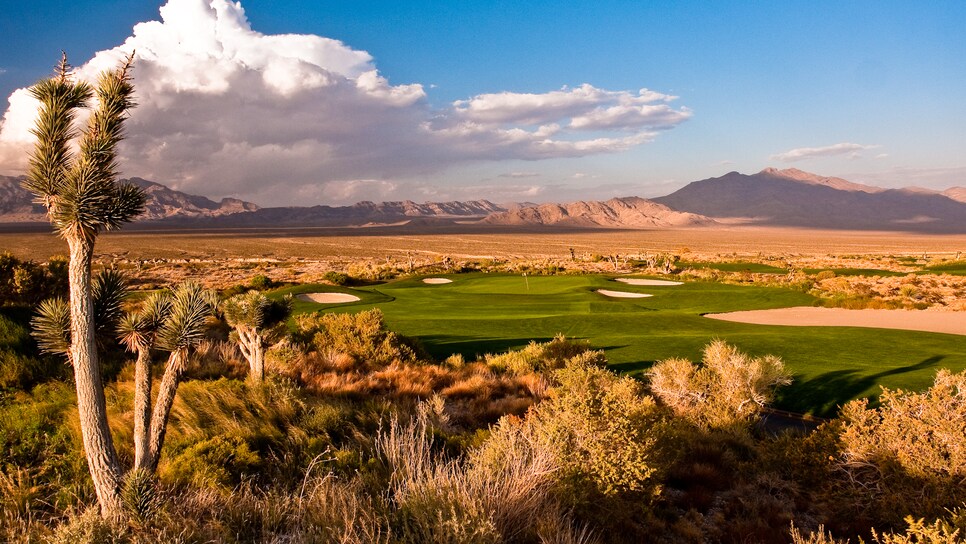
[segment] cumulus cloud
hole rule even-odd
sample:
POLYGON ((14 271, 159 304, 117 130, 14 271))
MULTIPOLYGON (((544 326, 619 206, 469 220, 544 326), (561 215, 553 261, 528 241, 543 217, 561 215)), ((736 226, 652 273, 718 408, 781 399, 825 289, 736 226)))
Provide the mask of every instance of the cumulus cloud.
MULTIPOLYGON (((170 0, 160 10, 161 21, 140 22, 122 45, 99 53, 76 70, 77 78, 93 80, 100 71, 117 66, 132 50, 136 52, 134 72, 138 106, 132 113, 121 153, 123 174, 157 180, 179 189, 214 196, 233 195, 265 204, 317 203, 306 199, 347 199, 367 196, 368 192, 395 193, 401 189, 395 180, 429 175, 469 161, 534 160, 618 152, 652 141, 659 133, 689 119, 692 111, 670 105, 677 98, 653 91, 612 91, 585 85, 537 94, 510 93, 482 94, 437 110, 429 105, 423 84, 393 84, 377 69, 370 55, 336 40, 314 35, 266 35, 253 30, 240 3, 223 0, 170 0)), ((24 170, 37 106, 25 88, 14 92, 0 127, 0 171, 24 170)))
POLYGON ((876 145, 867 145, 844 142, 828 146, 820 147, 806 147, 793 149, 779 154, 772 155, 770 159, 786 162, 794 162, 822 157, 837 156, 845 155, 851 159, 859 158, 861 151, 880 147, 876 145))

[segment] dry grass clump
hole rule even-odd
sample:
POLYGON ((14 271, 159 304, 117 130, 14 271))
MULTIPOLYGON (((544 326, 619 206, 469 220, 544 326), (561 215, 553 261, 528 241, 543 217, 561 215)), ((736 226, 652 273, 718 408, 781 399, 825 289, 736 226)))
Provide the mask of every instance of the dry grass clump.
POLYGON ((489 367, 500 372, 506 372, 513 375, 522 375, 536 373, 546 373, 564 367, 567 361, 578 356, 584 356, 587 363, 599 366, 606 366, 606 359, 602 351, 590 351, 589 341, 569 339, 562 335, 557 335, 550 342, 540 343, 533 341, 522 350, 512 351, 497 355, 485 355, 485 362, 489 367))
POLYGON ((562 474, 558 454, 518 433, 501 436, 503 455, 495 458, 484 453, 472 454, 466 459, 448 459, 439 454, 432 440, 433 427, 425 413, 406 425, 395 420, 379 434, 376 444, 377 456, 385 463, 389 474, 389 498, 399 532, 399 542, 416 543, 593 542, 592 534, 586 527, 576 528, 555 494, 562 474))
POLYGON ((678 415, 703 428, 714 429, 742 427, 758 414, 762 407, 772 400, 776 387, 789 384, 791 380, 780 358, 769 355, 762 357, 750 357, 723 341, 717 339, 705 347, 701 363, 697 364, 685 359, 670 359, 657 363, 648 373, 650 388, 653 394, 678 415))
POLYGON ((843 407, 841 417, 844 427, 841 437, 841 468, 853 484, 853 489, 878 518, 897 524, 911 511, 933 518, 942 516, 948 505, 966 502, 966 492, 962 484, 966 474, 966 373, 953 374, 945 369, 937 373, 933 386, 921 393, 883 388, 879 408, 869 408, 867 400, 852 401, 843 407))

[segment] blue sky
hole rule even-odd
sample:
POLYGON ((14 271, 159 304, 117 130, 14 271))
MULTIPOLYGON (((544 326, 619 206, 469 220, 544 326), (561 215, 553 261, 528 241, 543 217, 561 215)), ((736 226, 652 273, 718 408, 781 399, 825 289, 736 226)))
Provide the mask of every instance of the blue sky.
MULTIPOLYGON (((768 166, 791 167, 891 187, 918 185, 941 189, 966 182, 966 2, 850 2, 354 2, 247 1, 242 4, 251 31, 266 35, 303 34, 336 39, 353 51, 368 53, 367 65, 341 74, 350 80, 369 69, 412 96, 381 119, 386 103, 355 101, 326 113, 304 128, 304 139, 320 126, 334 126, 330 140, 314 138, 321 148, 310 150, 282 133, 256 147, 247 136, 225 135, 226 127, 199 131, 196 138, 221 136, 240 145, 230 148, 252 160, 262 152, 264 161, 246 166, 253 179, 217 179, 224 168, 201 164, 201 157, 186 157, 181 170, 131 158, 124 171, 213 196, 233 195, 288 204, 277 188, 287 186, 293 199, 341 202, 361 199, 410 198, 417 200, 482 197, 498 200, 547 200, 664 194, 690 181, 737 170, 750 173, 768 166), (498 132, 472 135, 453 131, 456 124, 482 120, 468 113, 472 98, 533 95, 532 107, 542 108, 544 94, 584 85, 607 95, 584 110, 568 111, 559 121, 542 114, 532 123, 508 115, 480 129, 498 132), (600 130, 576 129, 578 119, 632 100, 635 106, 660 105, 674 120, 587 124, 600 130), (563 146, 550 152, 534 146, 540 126, 561 125, 550 137, 557 142, 610 140, 594 147, 563 146), (506 139, 515 128, 529 131, 526 142, 509 144, 506 139), (432 123, 433 134, 424 140, 411 124, 432 123), (663 96, 650 102, 637 93, 644 87, 663 96), (274 157, 280 153, 295 165, 290 172, 274 157), (353 119, 364 119, 365 131, 352 124, 353 119), (327 118, 351 111, 352 119, 327 118)), ((3 3, 0 24, 0 92, 4 97, 45 75, 63 48, 80 67, 97 53, 121 46, 137 22, 159 20, 159 2, 99 1, 3 3)), ((130 153, 152 154, 159 145, 176 148, 183 126, 165 133, 141 128, 134 110, 130 153)), ((315 105, 286 96, 274 114, 268 104, 261 113, 275 119, 293 114, 293 127, 315 105)), ((179 112, 168 100, 182 100, 184 91, 163 97, 166 124, 179 112)), ((208 5, 207 0, 177 0, 184 11, 191 1, 208 5)), ((170 67, 163 77, 178 77, 180 67, 170 67)), ((178 154, 167 150, 163 161, 176 162, 178 154)), ((316 94, 314 100, 329 103, 331 95, 316 94)), ((159 123, 146 112, 144 125, 159 123)), ((203 106, 185 102, 184 112, 203 106)))

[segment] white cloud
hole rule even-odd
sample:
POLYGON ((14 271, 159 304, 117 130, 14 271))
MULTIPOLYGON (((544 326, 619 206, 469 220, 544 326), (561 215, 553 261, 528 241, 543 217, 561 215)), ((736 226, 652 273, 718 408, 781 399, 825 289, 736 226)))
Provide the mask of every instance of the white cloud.
POLYGON ((876 145, 867 145, 845 142, 828 146, 820 147, 806 147, 793 149, 785 152, 772 155, 770 159, 786 162, 794 162, 823 157, 846 155, 850 159, 860 158, 861 151, 880 147, 876 145))
MULTIPOLYGON (((131 50, 136 51, 134 74, 138 107, 132 113, 121 153, 123 174, 156 180, 184 190, 215 197, 229 194, 266 204, 315 204, 310 198, 335 199, 365 198, 368 191, 394 193, 400 186, 386 187, 384 183, 436 173, 450 166, 471 161, 532 160, 619 152, 655 139, 658 130, 670 128, 692 116, 690 110, 668 105, 677 98, 645 89, 636 92, 603 90, 588 84, 539 94, 504 93, 482 94, 441 109, 430 107, 423 84, 393 85, 377 69, 371 56, 334 39, 311 35, 264 35, 252 29, 240 4, 226 0, 170 0, 160 10, 161 20, 137 24, 123 45, 100 53, 76 70, 77 78, 92 79, 101 71, 115 67, 131 50)), ((13 93, 0 130, 0 171, 24 170, 37 105, 24 88, 13 93)))

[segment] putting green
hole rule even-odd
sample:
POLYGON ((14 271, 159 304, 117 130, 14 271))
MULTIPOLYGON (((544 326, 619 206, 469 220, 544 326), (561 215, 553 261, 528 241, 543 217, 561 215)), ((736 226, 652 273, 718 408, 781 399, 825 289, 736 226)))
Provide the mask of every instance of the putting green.
MULTIPOLYGON (((389 327, 402 334, 419 338, 431 354, 439 359, 455 352, 468 357, 523 347, 531 340, 546 341, 558 333, 589 340, 595 348, 603 349, 615 370, 638 374, 657 360, 672 357, 700 358, 700 349, 713 338, 721 338, 754 355, 773 354, 781 356, 796 379, 793 385, 784 389, 776 405, 785 409, 828 416, 849 399, 878 394, 880 385, 918 390, 929 385, 937 368, 947 367, 959 371, 966 367, 966 344, 961 336, 918 332, 846 327, 792 327, 739 324, 703 318, 706 313, 812 305, 815 298, 790 289, 691 282, 676 286, 636 286, 613 281, 610 277, 597 275, 563 276, 536 276, 468 274, 448 276, 454 283, 429 285, 416 278, 356 289, 324 287, 325 292, 346 292, 361 297, 359 302, 336 305, 297 302, 296 311, 354 312, 377 307, 384 313, 389 327), (597 288, 651 294, 649 298, 612 298, 596 293, 597 288)), ((304 285, 277 292, 314 292, 324 290, 316 285, 304 285)))

